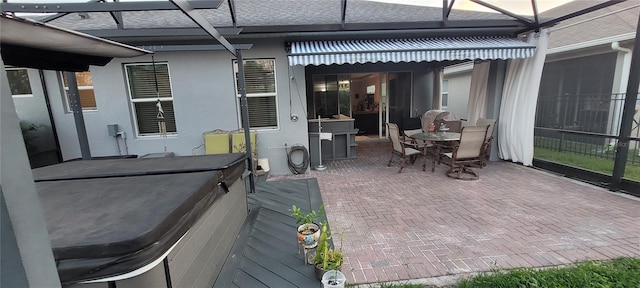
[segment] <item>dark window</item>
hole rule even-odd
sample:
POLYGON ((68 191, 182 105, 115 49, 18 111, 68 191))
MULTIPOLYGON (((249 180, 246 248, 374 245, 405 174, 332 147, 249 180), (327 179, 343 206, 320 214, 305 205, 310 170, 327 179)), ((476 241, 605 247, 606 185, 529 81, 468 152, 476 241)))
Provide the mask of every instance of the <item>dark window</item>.
POLYGON ((6 71, 8 79, 11 92, 13 96, 23 96, 32 95, 32 92, 28 75, 28 70, 23 68, 17 69, 7 69, 6 71))
POLYGON ((155 63, 155 70, 153 63, 145 63, 143 64, 126 64, 125 68, 128 81, 130 100, 133 107, 134 117, 137 124, 138 135, 156 135, 160 134, 160 122, 164 121, 166 126, 166 133, 176 133, 177 131, 174 112, 173 99, 169 74, 168 63, 155 63), (158 99, 164 114, 164 119, 158 118, 159 114, 158 99))

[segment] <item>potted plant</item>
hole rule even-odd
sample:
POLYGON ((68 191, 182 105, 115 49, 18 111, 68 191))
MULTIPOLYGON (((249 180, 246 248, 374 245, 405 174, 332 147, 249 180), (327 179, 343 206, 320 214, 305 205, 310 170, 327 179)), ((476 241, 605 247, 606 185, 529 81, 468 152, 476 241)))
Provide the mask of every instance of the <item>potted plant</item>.
POLYGON ((340 270, 341 266, 343 262, 343 253, 341 249, 342 245, 342 232, 340 235, 340 249, 336 250, 330 247, 329 240, 332 237, 329 229, 325 222, 322 226, 319 240, 314 259, 315 265, 315 272, 318 279, 322 280, 325 273, 330 270, 340 270))
POLYGON ((308 248, 312 248, 316 246, 318 242, 320 235, 320 226, 314 222, 314 220, 324 215, 324 207, 321 205, 318 211, 313 210, 306 214, 302 212, 300 208, 293 204, 291 210, 291 216, 295 217, 298 225, 299 225, 297 229, 298 235, 298 241, 303 247, 308 248))
POLYGON ((336 270, 329 270, 323 274, 321 281, 323 284, 323 288, 343 288, 345 287, 346 279, 345 275, 341 272, 336 270))

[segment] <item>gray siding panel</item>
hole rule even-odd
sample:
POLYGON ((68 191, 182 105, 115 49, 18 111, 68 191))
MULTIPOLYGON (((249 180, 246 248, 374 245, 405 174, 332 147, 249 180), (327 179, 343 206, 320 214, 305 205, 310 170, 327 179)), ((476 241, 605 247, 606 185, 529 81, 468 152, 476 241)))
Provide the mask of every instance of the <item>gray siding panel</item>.
MULTIPOLYGON (((188 263, 191 268, 185 273, 181 279, 173 280, 177 287, 211 287, 216 279, 218 274, 230 251, 238 233, 246 216, 246 210, 238 207, 245 207, 245 198, 244 187, 239 180, 230 187, 230 192, 225 195, 218 208, 219 212, 209 214, 195 232, 201 232, 209 237, 199 237, 195 239, 206 240, 206 242, 194 245, 203 248, 194 250, 195 254, 191 254, 188 259, 186 256, 183 260, 188 263), (218 223, 214 225, 204 225, 209 223, 218 223)), ((178 267, 184 265, 177 261, 176 265, 171 265, 171 267, 178 267)))

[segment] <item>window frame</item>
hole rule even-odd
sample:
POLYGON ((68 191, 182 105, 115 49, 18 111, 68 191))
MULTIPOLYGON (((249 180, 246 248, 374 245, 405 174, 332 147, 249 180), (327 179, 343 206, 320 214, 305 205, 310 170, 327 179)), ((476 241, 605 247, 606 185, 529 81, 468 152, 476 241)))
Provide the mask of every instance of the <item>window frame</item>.
POLYGON ((139 138, 158 138, 163 136, 159 133, 140 133, 136 111, 135 103, 156 102, 159 100, 162 102, 171 101, 173 106, 175 125, 176 123, 176 132, 167 132, 167 137, 176 137, 178 134, 177 120, 175 116, 175 100, 170 69, 168 61, 162 61, 160 62, 145 62, 123 63, 123 71, 126 82, 127 97, 128 99, 131 116, 131 120, 135 129, 136 137, 139 138), (136 66, 155 65, 166 65, 169 82, 171 97, 140 98, 136 99, 132 97, 129 74, 127 68, 129 66, 136 66))
POLYGON ((449 79, 443 79, 441 86, 441 90, 440 103, 441 109, 446 110, 447 107, 448 109, 449 95, 449 79), (444 86, 445 88, 445 83, 447 84, 447 88, 445 92, 444 86), (445 95, 446 97, 446 106, 445 103, 445 95))
MULTIPOLYGON (((64 97, 65 105, 65 113, 73 113, 70 102, 68 94, 69 87, 65 86, 64 79, 64 72, 60 71, 58 74, 60 84, 62 88, 62 93, 64 97)), ((78 86, 78 91, 93 90, 94 102, 96 102, 96 107, 86 107, 88 108, 82 107, 83 114, 85 112, 93 112, 98 111, 97 102, 94 85, 90 86, 78 86)), ((93 75, 91 75, 92 81, 93 83, 93 75)), ((87 72, 91 73, 91 71, 82 71, 87 72)), ((78 72, 74 72, 74 76, 78 72)))
MULTIPOLYGON (((259 131, 271 131, 280 129, 280 120, 278 103, 277 72, 276 66, 277 62, 275 58, 248 58, 244 60, 245 65, 247 61, 266 60, 273 61, 274 87, 275 91, 271 93, 246 93, 247 101, 249 101, 249 98, 256 97, 274 97, 275 104, 276 126, 260 127, 254 127, 256 128, 250 126, 250 130, 259 131)), ((232 66, 234 78, 234 90, 236 93, 236 106, 238 118, 238 123, 239 129, 243 129, 242 122, 241 99, 241 95, 238 91, 238 75, 239 69, 237 69, 237 59, 232 59, 232 66)), ((245 83, 246 81, 246 74, 245 76, 245 83)))
MULTIPOLYGON (((33 87, 31 87, 31 80, 29 77, 29 70, 28 68, 16 67, 5 67, 5 73, 9 71, 21 70, 25 70, 26 74, 27 72, 27 77, 31 93, 27 94, 16 94, 14 95, 12 91, 11 92, 12 98, 29 98, 34 96, 33 93, 33 87)), ((11 83, 9 83, 9 86, 11 86, 11 83)), ((7 79, 9 78, 7 74, 7 79)), ((11 90, 11 87, 9 87, 10 89, 11 90)))

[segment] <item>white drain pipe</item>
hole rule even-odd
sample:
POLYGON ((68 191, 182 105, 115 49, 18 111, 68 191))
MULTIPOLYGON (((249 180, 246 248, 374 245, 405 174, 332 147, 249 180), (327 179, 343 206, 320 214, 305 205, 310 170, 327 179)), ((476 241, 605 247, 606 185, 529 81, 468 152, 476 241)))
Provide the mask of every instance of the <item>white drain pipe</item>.
MULTIPOLYGON (((628 85, 628 76, 630 72, 632 49, 625 48, 620 46, 619 41, 611 42, 611 48, 615 51, 623 52, 621 62, 617 61, 621 66, 619 73, 615 73, 614 80, 614 87, 613 94, 611 98, 612 102, 612 116, 610 119, 611 124, 608 133, 614 135, 618 133, 620 128, 620 122, 622 115, 623 106, 625 97, 617 97, 624 94, 628 85)), ((615 145, 614 140, 610 143, 615 145)))

